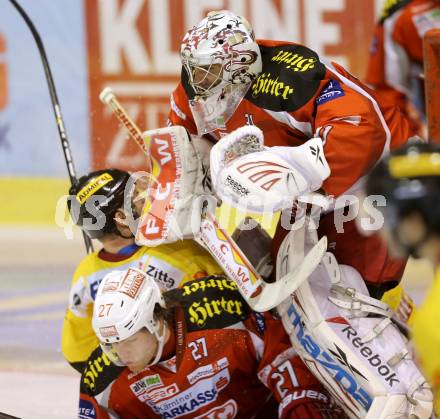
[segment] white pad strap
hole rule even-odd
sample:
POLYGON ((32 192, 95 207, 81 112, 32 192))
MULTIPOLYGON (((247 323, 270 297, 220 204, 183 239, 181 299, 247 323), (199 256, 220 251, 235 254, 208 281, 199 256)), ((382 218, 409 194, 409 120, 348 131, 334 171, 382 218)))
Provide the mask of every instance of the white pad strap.
POLYGON ((365 335, 361 338, 361 343, 366 343, 372 340, 378 336, 384 331, 387 326, 389 326, 393 322, 387 317, 383 319, 377 324, 365 335))
POLYGON ((390 308, 385 303, 359 292, 355 288, 340 286, 342 285, 333 284, 330 291, 332 295, 327 298, 336 305, 341 308, 358 312, 379 314, 388 317, 392 315, 390 308))
POLYGON ((409 351, 405 348, 402 349, 402 350, 398 352, 387 361, 387 364, 392 367, 394 368, 395 366, 403 360, 406 359, 409 354, 409 351))

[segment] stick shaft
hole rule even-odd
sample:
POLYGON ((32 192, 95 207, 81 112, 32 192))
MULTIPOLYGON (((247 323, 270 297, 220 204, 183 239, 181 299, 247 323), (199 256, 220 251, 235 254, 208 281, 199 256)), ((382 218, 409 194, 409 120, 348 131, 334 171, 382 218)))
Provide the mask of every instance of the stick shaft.
MULTIPOLYGON (((33 36, 37 46, 44 70, 52 104, 61 144, 70 181, 72 185, 76 182, 77 178, 69 143, 62 116, 57 94, 50 67, 45 50, 44 45, 39 34, 32 21, 24 10, 16 0, 10 0, 10 2, 18 12, 26 23, 33 36)), ((84 231, 82 233, 87 253, 93 252, 93 245, 91 240, 84 231)))
POLYGON ((114 114, 118 119, 127 129, 132 138, 141 149, 147 157, 147 166, 146 171, 151 173, 151 165, 150 154, 147 145, 137 124, 133 121, 117 98, 113 91, 108 87, 101 92, 100 96, 100 100, 104 103, 110 106, 114 114))

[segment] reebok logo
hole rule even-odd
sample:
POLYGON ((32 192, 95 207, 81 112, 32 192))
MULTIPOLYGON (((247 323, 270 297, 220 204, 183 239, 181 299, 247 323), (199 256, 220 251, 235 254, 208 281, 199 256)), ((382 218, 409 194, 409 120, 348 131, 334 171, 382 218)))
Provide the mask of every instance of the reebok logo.
POLYGON ((298 344, 298 348, 304 355, 307 354, 306 361, 315 361, 322 365, 331 375, 338 385, 350 395, 355 402, 359 403, 367 412, 373 401, 371 396, 356 380, 353 375, 344 370, 341 365, 334 361, 334 359, 327 350, 322 349, 319 345, 309 333, 300 315, 296 309, 294 304, 292 303, 287 310, 287 314, 293 328, 294 335, 298 344))
POLYGON ((322 165, 324 165, 324 163, 321 156, 321 149, 318 147, 309 146, 310 150, 312 155, 316 157, 316 163, 319 160, 322 165))
POLYGON ((355 373, 363 378, 368 381, 366 377, 357 369, 352 365, 349 362, 345 353, 335 344, 335 345, 337 352, 333 351, 329 349, 329 352, 337 359, 343 364, 347 366, 353 374, 355 373))
POLYGON ((391 388, 396 383, 400 383, 400 381, 397 377, 395 373, 383 362, 377 353, 374 353, 372 349, 364 343, 358 335, 358 332, 354 329, 349 326, 343 329, 342 331, 354 347, 358 348, 361 355, 368 360, 369 364, 376 369, 378 373, 382 376, 391 388))
POLYGON ((249 190, 236 181, 229 175, 228 175, 225 181, 225 185, 231 187, 234 192, 241 196, 246 196, 249 194, 249 190))

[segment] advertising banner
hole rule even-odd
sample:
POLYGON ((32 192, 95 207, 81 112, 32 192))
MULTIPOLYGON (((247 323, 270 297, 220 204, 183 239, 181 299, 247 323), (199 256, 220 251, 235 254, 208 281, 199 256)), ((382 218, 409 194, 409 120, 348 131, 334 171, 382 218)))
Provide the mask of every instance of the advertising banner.
MULTIPOLYGON (((88 170, 112 166, 131 170, 144 168, 145 159, 112 114, 99 100, 98 95, 104 87, 111 86, 123 105, 143 131, 164 126, 168 112, 170 94, 178 83, 180 68, 178 53, 181 40, 185 32, 212 10, 229 9, 246 17, 253 25, 257 38, 287 40, 305 44, 323 56, 343 64, 354 74, 362 78, 364 73, 373 23, 382 1, 361 0, 136 0, 20 0, 21 4, 35 24, 45 45, 56 86, 77 172, 81 174, 88 170)), ((42 66, 35 43, 23 20, 7 0, 0 5, 0 176, 63 176, 67 174, 42 66)))

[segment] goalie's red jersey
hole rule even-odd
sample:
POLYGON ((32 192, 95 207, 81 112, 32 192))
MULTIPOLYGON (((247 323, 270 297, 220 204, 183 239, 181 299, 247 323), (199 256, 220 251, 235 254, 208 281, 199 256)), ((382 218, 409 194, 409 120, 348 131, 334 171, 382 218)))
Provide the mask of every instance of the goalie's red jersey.
MULTIPOLYGON (((331 171, 329 178, 323 182, 323 189, 329 195, 337 196, 352 192, 358 188, 362 179, 385 153, 404 144, 409 137, 409 124, 396 107, 380 103, 377 99, 374 92, 336 63, 324 64, 315 52, 299 44, 278 41, 258 40, 262 56, 263 70, 252 84, 230 119, 221 128, 209 134, 213 141, 245 124, 257 125, 263 132, 266 146, 297 146, 318 135, 324 143, 324 152, 331 171)), ((399 280, 404 268, 404 262, 390 259, 384 246, 376 235, 366 238, 360 235, 351 223, 346 223, 350 234, 337 234, 335 224, 328 219, 320 232, 330 237, 333 251, 340 262, 355 267, 367 281, 372 283, 399 280)), ((194 95, 185 71, 182 71, 182 80, 171 96, 171 110, 169 114, 169 122, 174 125, 184 125, 192 135, 198 133, 189 103, 194 95)))
POLYGON ((210 277, 185 284, 181 290, 172 291, 181 304, 175 312, 175 340, 164 349, 175 348, 175 355, 136 374, 132 373, 126 368, 113 366, 103 354, 96 351, 89 360, 89 366, 83 374, 80 413, 86 418, 108 418, 105 408, 109 408, 121 418, 233 418, 271 418, 279 416, 283 418, 306 418, 345 417, 334 404, 325 389, 308 370, 292 348, 288 337, 280 321, 268 313, 251 313, 233 282, 221 277, 210 277), (95 378, 92 372, 99 372, 95 378))

